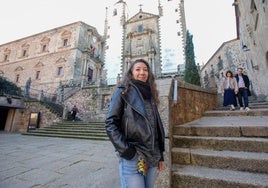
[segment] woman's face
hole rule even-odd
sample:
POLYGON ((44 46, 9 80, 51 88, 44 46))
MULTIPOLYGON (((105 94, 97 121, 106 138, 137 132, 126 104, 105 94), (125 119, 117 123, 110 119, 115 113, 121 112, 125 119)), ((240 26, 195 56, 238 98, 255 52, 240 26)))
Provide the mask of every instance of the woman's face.
POLYGON ((231 73, 229 71, 227 74, 227 77, 231 77, 231 73))
POLYGON ((148 73, 148 69, 146 65, 147 64, 141 63, 143 62, 139 62, 135 64, 134 65, 132 69, 132 77, 134 80, 138 80, 144 82, 146 82, 148 79, 149 71, 148 73))

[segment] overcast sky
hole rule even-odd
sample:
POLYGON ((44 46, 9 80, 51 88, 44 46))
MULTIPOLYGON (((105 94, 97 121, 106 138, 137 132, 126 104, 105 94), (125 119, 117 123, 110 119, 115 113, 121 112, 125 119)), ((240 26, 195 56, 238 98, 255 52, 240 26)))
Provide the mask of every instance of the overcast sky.
MULTIPOLYGON (((69 0, 10 0, 1 2, 0 21, 1 25, 0 36, 0 45, 25 37, 78 21, 82 21, 97 28, 97 29, 103 35, 105 14, 105 7, 108 7, 109 15, 111 15, 117 0, 100 0, 96 1, 90 0, 77 0, 73 1, 69 0)), ((185 0, 185 10, 187 27, 192 35, 195 49, 196 62, 201 64, 206 63, 209 59, 222 43, 236 38, 235 20, 234 7, 232 6, 233 0, 185 0)), ((164 8, 164 16, 162 24, 170 23, 168 27, 161 27, 163 48, 172 47, 177 39, 176 32, 176 16, 175 11, 176 5, 180 0, 160 0, 164 8), (169 35, 173 41, 168 39, 169 35)), ((137 5, 143 4, 142 8, 144 12, 150 12, 158 15, 158 0, 125 0, 128 5, 127 11, 130 17, 137 13, 140 7, 137 5)), ((113 18, 110 19, 111 28, 120 28, 120 26, 112 22, 113 18)), ((182 64, 182 60, 179 59, 175 64, 182 64)), ((174 51, 181 51, 179 48, 174 51)), ((116 57, 120 57, 119 53, 116 57)))

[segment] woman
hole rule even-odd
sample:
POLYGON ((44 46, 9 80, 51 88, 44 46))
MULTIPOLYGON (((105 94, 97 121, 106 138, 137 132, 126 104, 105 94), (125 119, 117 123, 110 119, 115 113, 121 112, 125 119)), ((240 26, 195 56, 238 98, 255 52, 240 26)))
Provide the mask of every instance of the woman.
POLYGON ((235 106, 237 106, 236 95, 238 92, 238 87, 236 79, 233 76, 233 74, 229 69, 226 73, 226 78, 224 78, 222 85, 223 104, 225 106, 231 105, 230 106, 230 110, 235 110, 235 106))
POLYGON ((165 136, 163 127, 156 104, 159 104, 158 93, 156 87, 154 76, 147 62, 142 59, 136 59, 130 66, 121 84, 117 88, 114 93, 107 113, 107 117, 105 123, 106 131, 109 137, 120 157, 119 167, 121 186, 124 188, 153 188, 157 175, 157 170, 164 170, 164 161, 163 157, 165 136))

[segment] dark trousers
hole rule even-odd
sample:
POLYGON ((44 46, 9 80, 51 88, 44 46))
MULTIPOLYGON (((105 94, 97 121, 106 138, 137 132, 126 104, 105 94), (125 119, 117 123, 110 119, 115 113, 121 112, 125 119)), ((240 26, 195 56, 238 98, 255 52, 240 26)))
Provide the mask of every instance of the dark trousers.
POLYGON ((76 112, 74 110, 72 114, 72 119, 75 120, 76 118, 76 112))
POLYGON ((238 100, 240 107, 248 107, 248 92, 246 88, 239 88, 239 91, 237 95, 238 96, 238 100), (244 101, 244 106, 243 104, 242 97, 244 101))

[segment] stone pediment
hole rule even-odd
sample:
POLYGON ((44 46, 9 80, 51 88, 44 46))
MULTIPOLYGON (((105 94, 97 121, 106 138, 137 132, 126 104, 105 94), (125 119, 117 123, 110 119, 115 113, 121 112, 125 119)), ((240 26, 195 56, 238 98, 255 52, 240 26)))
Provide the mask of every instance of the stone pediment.
POLYGON ((50 38, 46 37, 45 37, 40 41, 44 44, 48 44, 50 42, 50 38))
POLYGON ((10 54, 11 50, 7 48, 4 50, 4 54, 10 54))
POLYGON ((128 20, 127 19, 127 23, 135 22, 140 21, 145 19, 156 18, 159 16, 157 15, 156 15, 140 11, 140 12, 135 15, 128 20))
POLYGON ((43 67, 45 65, 43 63, 39 61, 34 67, 37 68, 43 67))
POLYGON ((30 45, 26 43, 25 42, 22 46, 23 49, 29 49, 30 45))
POLYGON ((70 31, 66 30, 62 33, 61 37, 62 36, 64 38, 69 38, 70 37, 72 33, 70 31))
POLYGON ((66 61, 66 59, 62 57, 60 58, 56 61, 56 64, 65 63, 66 61))
POLYGON ((22 71, 23 69, 23 67, 19 66, 13 71, 17 72, 18 71, 22 71))

